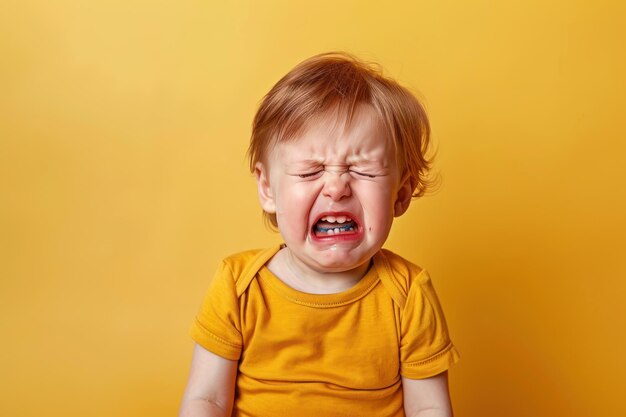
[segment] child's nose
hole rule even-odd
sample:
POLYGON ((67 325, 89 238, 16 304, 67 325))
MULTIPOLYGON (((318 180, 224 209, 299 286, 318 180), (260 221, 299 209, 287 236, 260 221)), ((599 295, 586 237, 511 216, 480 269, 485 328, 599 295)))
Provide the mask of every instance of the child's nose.
POLYGON ((327 171, 325 174, 326 180, 324 185, 323 194, 328 197, 336 201, 351 195, 351 191, 349 183, 350 175, 348 171, 327 171))

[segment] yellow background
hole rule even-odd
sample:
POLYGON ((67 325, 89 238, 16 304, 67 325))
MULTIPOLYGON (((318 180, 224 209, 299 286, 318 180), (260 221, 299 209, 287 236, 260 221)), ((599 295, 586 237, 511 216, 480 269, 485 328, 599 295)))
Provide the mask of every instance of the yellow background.
POLYGON ((261 96, 285 73, 304 58, 323 51, 346 50, 382 63, 389 74, 414 89, 427 105, 439 151, 436 167, 443 181, 438 193, 415 202, 407 214, 396 222, 387 246, 431 270, 462 360, 451 372, 451 388, 457 416, 624 417, 626 329, 625 205, 626 10, 624 1, 342 1, 33 1, 5 0, 0 7, 0 314, 0 416, 175 416, 186 380, 192 345, 187 332, 218 259, 232 252, 276 243, 279 238, 264 229, 251 177, 244 158, 252 118, 261 96))

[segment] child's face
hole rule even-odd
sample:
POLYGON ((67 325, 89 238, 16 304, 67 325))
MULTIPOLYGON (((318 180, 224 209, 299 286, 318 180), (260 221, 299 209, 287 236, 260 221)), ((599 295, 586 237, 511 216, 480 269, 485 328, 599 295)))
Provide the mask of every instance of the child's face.
POLYGON ((394 216, 400 216, 408 207, 412 190, 408 180, 400 178, 400 171, 396 165, 394 153, 375 111, 370 106, 360 106, 355 114, 350 127, 344 130, 344 124, 321 118, 310 126, 302 136, 293 141, 278 144, 269 156, 267 165, 257 164, 256 173, 261 203, 266 212, 275 213, 279 230, 289 250, 302 265, 318 272, 339 272, 349 271, 365 264, 381 248, 389 233, 394 216))

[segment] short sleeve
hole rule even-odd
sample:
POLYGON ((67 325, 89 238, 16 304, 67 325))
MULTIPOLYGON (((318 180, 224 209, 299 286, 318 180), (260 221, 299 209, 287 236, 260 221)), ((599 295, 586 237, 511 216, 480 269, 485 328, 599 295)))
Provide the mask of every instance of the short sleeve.
POLYGON ((457 361, 459 356, 450 339, 444 315, 428 273, 423 269, 410 288, 402 315, 401 326, 401 344, 400 348, 401 370, 401 376, 413 379, 421 379, 433 376, 445 371, 457 361))
POLYGON ((242 348, 242 342, 238 299, 232 272, 227 263, 223 261, 217 271, 210 285, 199 312, 193 324, 190 332, 193 339, 207 350, 229 360, 239 360, 242 348))

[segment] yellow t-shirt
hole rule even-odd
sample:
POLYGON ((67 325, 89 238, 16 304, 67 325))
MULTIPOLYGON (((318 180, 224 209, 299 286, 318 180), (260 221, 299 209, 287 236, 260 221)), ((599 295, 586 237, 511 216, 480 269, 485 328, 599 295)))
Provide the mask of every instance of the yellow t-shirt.
POLYGON ((227 359, 239 361, 233 416, 262 417, 404 416, 401 382, 401 376, 414 379, 426 378, 443 372, 458 360, 458 355, 449 338, 444 316, 429 277, 425 271, 387 250, 380 250, 373 259, 373 265, 368 272, 355 286, 341 293, 320 295, 305 293, 292 289, 271 273, 264 265, 279 250, 279 246, 261 251, 250 251, 231 256, 223 261, 213 280, 191 331, 194 340, 208 350, 227 359))

